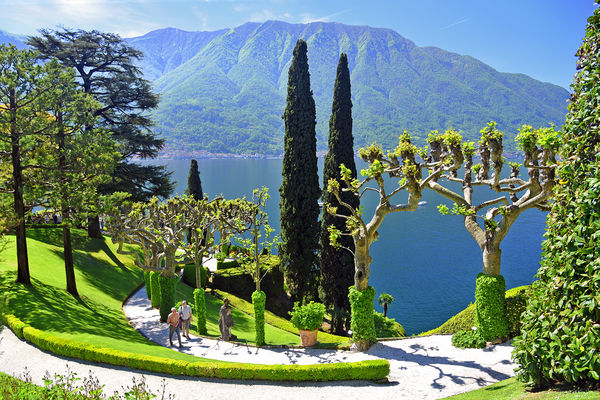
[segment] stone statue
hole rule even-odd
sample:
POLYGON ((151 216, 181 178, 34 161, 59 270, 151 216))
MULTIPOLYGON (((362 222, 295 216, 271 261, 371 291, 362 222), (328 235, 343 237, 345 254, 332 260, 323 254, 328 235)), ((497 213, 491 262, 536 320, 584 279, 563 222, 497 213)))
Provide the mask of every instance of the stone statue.
POLYGON ((229 341, 238 338, 230 332, 234 324, 232 315, 232 311, 229 299, 225 298, 223 306, 220 308, 219 317, 219 326, 221 334, 220 340, 229 341))

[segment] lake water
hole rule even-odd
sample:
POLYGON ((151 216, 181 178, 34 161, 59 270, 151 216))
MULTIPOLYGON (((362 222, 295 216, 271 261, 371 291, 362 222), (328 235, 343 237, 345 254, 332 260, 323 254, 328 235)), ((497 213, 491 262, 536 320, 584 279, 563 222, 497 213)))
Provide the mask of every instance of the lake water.
MULTIPOLYGON (((379 231, 379 240, 371 246, 372 260, 370 282, 378 294, 385 292, 394 296, 395 300, 388 309, 388 316, 393 317, 404 326, 408 334, 416 334, 436 327, 474 301, 475 277, 482 269, 481 250, 464 228, 461 216, 443 216, 438 213, 436 206, 441 203, 450 204, 432 191, 425 191, 421 200, 429 203, 414 212, 404 212, 388 215, 379 231)), ((263 186, 268 187, 271 196, 267 205, 270 224, 279 231, 279 189, 281 182, 281 159, 198 159, 203 191, 211 198, 221 193, 225 198, 251 197, 253 189, 263 186)), ((502 243, 502 273, 509 288, 532 283, 539 265, 546 213, 532 209, 522 213, 502 243)), ((173 172, 173 179, 177 182, 176 193, 181 195, 186 187, 190 160, 159 161, 173 172)), ((372 197, 363 200, 367 216, 371 215, 376 199, 372 197)), ((319 173, 322 173, 323 159, 319 159, 319 173)), ((375 310, 382 312, 381 306, 376 303, 375 310)), ((403 197, 398 197, 398 201, 404 201, 403 197)))

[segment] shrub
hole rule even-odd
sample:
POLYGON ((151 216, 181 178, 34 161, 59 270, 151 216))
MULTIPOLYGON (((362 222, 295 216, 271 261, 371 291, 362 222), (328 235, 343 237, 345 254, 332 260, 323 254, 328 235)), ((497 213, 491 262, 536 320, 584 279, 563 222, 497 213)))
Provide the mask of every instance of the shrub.
POLYGON ((106 348, 61 337, 30 327, 14 317, 13 324, 19 323, 25 326, 22 330, 23 338, 43 350, 50 351, 61 356, 77 358, 97 363, 99 362, 160 373, 179 375, 197 376, 230 379, 250 379, 280 381, 326 381, 349 380, 380 380, 386 378, 390 370, 390 366, 388 360, 370 360, 358 362, 303 365, 272 365, 248 364, 214 361, 202 361, 192 362, 141 354, 106 348))
POLYGON ((487 341, 493 340, 499 338, 507 337, 509 333, 508 323, 505 314, 505 279, 501 276, 492 276, 481 273, 478 273, 476 281, 476 290, 475 295, 476 301, 475 306, 476 310, 475 317, 475 325, 478 329, 479 334, 487 341))
POLYGON ((311 301, 310 303, 301 306, 298 302, 295 303, 293 309, 290 313, 292 323, 296 328, 304 330, 314 330, 319 329, 322 325, 325 312, 325 305, 311 301))
MULTIPOLYGON (((196 289, 196 269, 195 264, 188 264, 184 266, 183 273, 183 281, 188 285, 196 289)), ((208 277, 208 271, 206 267, 200 265, 200 271, 201 287, 206 288, 208 277)))
POLYGON ((155 271, 151 271, 150 274, 151 297, 151 306, 154 308, 158 308, 161 302, 161 298, 159 280, 159 273, 155 271))
POLYGON ((256 337, 255 337, 257 346, 261 346, 265 344, 265 310, 266 294, 262 291, 255 291, 252 295, 252 302, 254 310, 255 327, 256 337))
POLYGON ((405 337, 406 333, 402 325, 398 323, 393 319, 386 317, 384 317, 382 313, 374 312, 374 322, 376 334, 377 338, 400 337, 405 337))
POLYGON ((179 280, 175 277, 168 277, 161 274, 159 276, 159 283, 161 300, 160 303, 160 318, 161 322, 166 322, 168 316, 171 310, 174 305, 175 293, 175 287, 179 280))
POLYGON ((217 263, 217 270, 223 270, 232 268, 236 268, 240 266, 238 260, 234 259, 235 260, 218 260, 217 263))
POLYGON ((147 296, 148 299, 151 299, 151 288, 150 275, 151 271, 144 271, 144 279, 145 289, 147 296))
POLYGON ((376 335, 374 323, 374 307, 373 303, 375 296, 375 290, 369 286, 366 290, 360 291, 351 286, 350 289, 349 298, 351 306, 351 329, 353 332, 352 342, 357 342, 376 343, 376 335))
POLYGON ((453 335, 451 340, 453 345, 458 348, 484 348, 486 345, 486 341, 477 329, 473 330, 458 331, 453 335))
POLYGON ((205 294, 205 290, 202 288, 196 288, 193 292, 195 307, 197 311, 195 316, 197 325, 197 330, 199 334, 204 335, 207 333, 206 322, 206 315, 205 294))

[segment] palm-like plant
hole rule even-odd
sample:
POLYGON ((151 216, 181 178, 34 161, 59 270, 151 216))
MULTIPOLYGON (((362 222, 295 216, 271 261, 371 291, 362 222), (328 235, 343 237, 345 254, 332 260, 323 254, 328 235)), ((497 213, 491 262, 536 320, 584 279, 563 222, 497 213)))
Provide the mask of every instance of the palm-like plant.
POLYGON ((385 293, 381 293, 378 299, 379 304, 382 305, 384 310, 383 315, 385 318, 387 315, 387 311, 389 303, 390 305, 395 300, 393 296, 389 294, 385 293))

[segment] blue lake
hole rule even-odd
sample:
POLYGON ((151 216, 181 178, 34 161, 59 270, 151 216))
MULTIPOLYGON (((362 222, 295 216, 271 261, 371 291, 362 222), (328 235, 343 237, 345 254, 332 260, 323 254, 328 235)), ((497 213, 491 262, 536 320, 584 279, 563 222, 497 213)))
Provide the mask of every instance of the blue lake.
MULTIPOLYGON (((370 283, 379 294, 383 292, 392 294, 396 300, 388 308, 388 315, 394 318, 404 326, 408 334, 416 334, 436 327, 474 301, 475 277, 482 269, 481 250, 465 229, 460 216, 441 216, 437 210, 437 205, 443 203, 451 205, 438 195, 430 191, 425 191, 421 200, 428 201, 427 205, 414 212, 405 212, 388 215, 379 231, 379 240, 371 246, 372 261, 370 283)), ((211 198, 221 193, 225 198, 251 197, 253 189, 263 186, 269 187, 270 198, 267 209, 271 225, 279 231, 279 189, 281 182, 281 159, 198 159, 203 191, 211 198)), ((533 281, 539 265, 546 213, 532 209, 522 213, 502 243, 502 274, 506 280, 508 288, 529 284, 533 281)), ((190 160, 163 160, 158 162, 167 166, 173 173, 173 179, 177 182, 176 193, 181 195, 186 187, 190 160)), ((377 199, 366 197, 363 201, 366 216, 370 216, 377 199)), ((322 173, 323 159, 319 159, 319 173, 322 173)), ((398 196, 397 202, 404 202, 405 198, 398 196)), ((381 312, 381 307, 377 303, 374 308, 381 312)), ((356 161, 359 169, 362 163, 356 161)))

